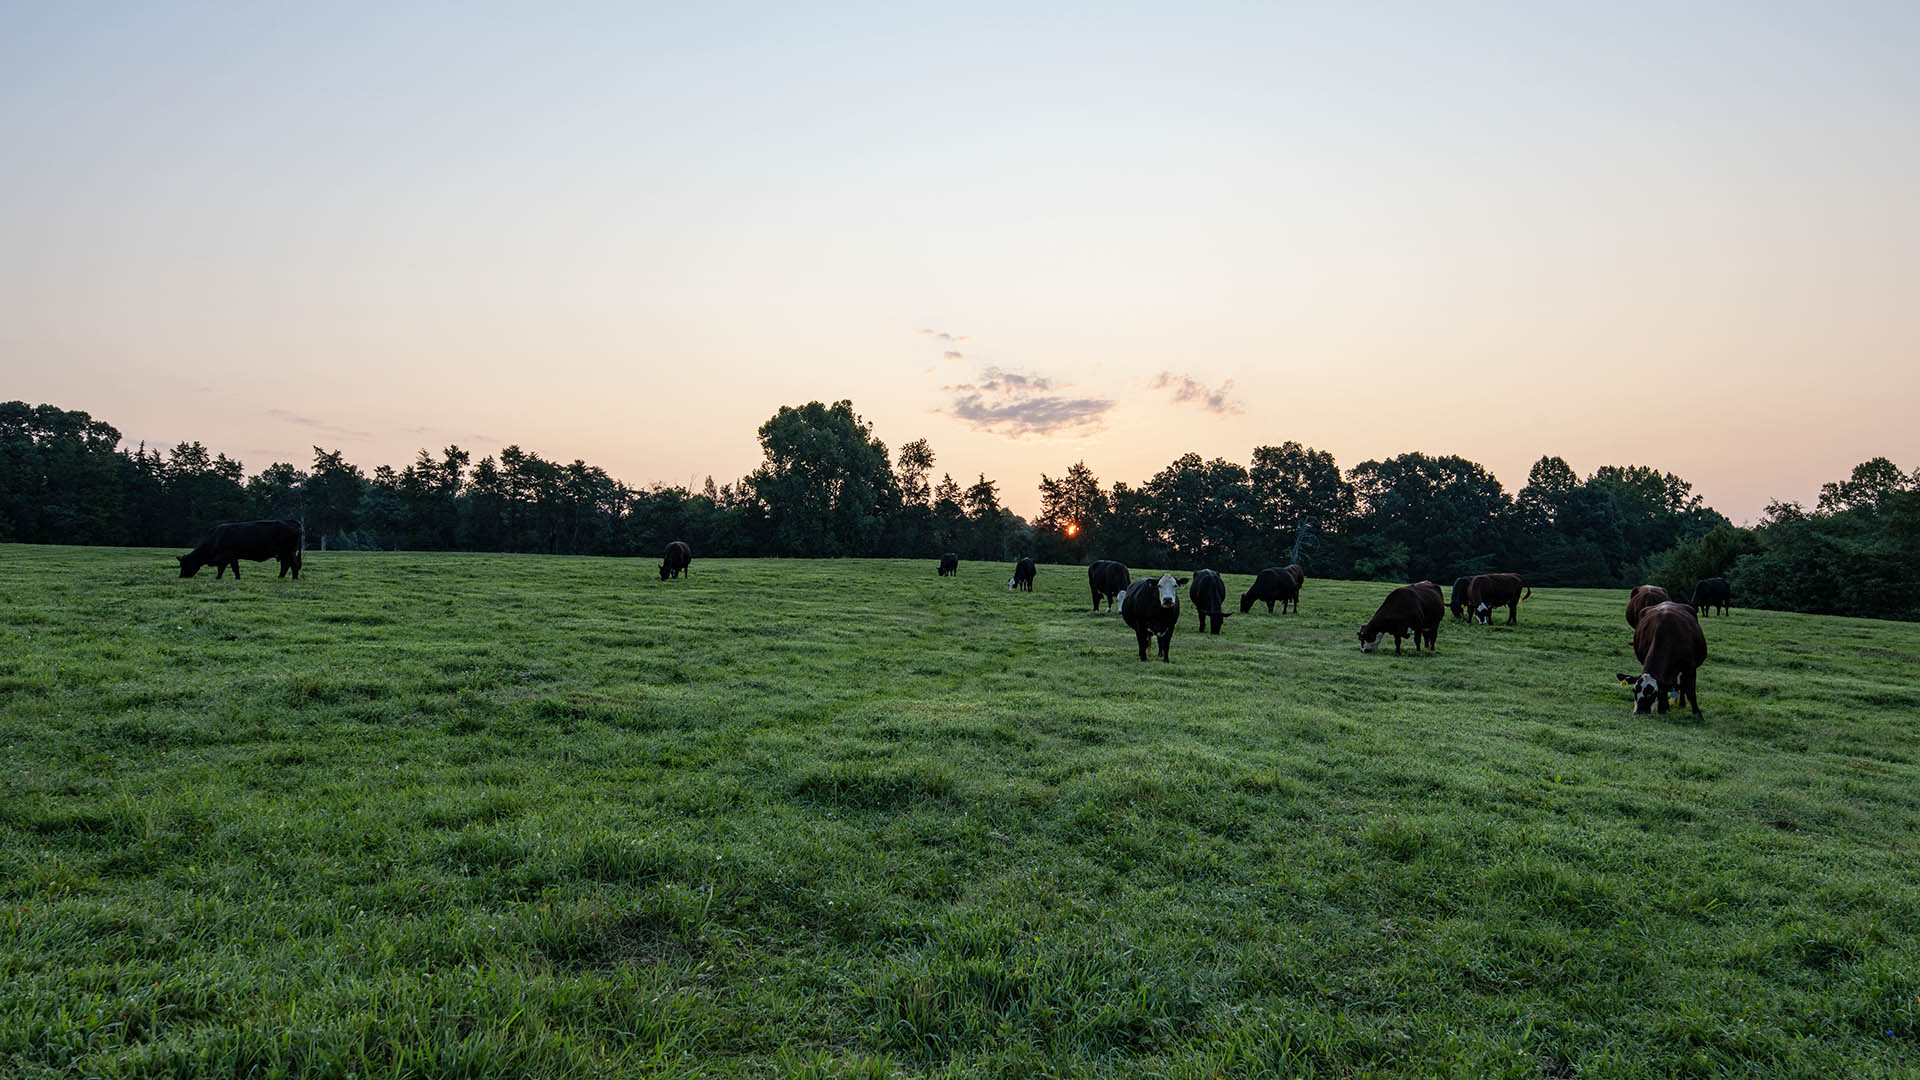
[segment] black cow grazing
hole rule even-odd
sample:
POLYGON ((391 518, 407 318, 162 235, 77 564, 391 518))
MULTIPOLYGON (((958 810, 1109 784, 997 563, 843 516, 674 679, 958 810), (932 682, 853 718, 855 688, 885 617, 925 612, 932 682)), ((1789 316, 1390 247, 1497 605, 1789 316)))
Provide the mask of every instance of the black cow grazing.
POLYGON ((1230 615, 1222 609, 1227 590, 1221 575, 1210 569, 1202 569, 1193 576, 1190 595, 1202 628, 1210 627, 1211 634, 1219 635, 1223 620, 1230 615))
POLYGON ((1454 619, 1464 619, 1472 576, 1464 576, 1456 579, 1452 587, 1448 606, 1454 619))
POLYGON ((290 571, 295 579, 299 578, 302 565, 303 527, 296 520, 258 520, 217 524, 195 550, 186 555, 177 557, 181 578, 192 578, 205 565, 216 565, 218 580, 230 566, 236 579, 240 576, 239 559, 260 562, 270 558, 278 559, 279 577, 284 578, 290 571))
POLYGON ((1423 637, 1429 651, 1437 651, 1437 632, 1445 610, 1444 598, 1438 586, 1430 581, 1421 581, 1392 591, 1371 619, 1358 632, 1362 652, 1374 652, 1383 633, 1394 638, 1396 655, 1400 654, 1402 640, 1411 635, 1418 653, 1423 637))
POLYGON ((1635 656, 1643 665, 1643 671, 1638 677, 1617 673, 1618 680, 1632 687, 1634 694, 1634 715, 1669 712, 1669 695, 1676 694, 1689 704, 1694 715, 1700 715, 1696 682, 1697 668, 1707 660, 1707 644, 1693 608, 1688 605, 1669 602, 1648 607, 1642 614, 1636 627, 1633 642, 1635 656))
POLYGON ((938 568, 938 575, 943 577, 948 576, 957 576, 958 558, 957 553, 944 553, 940 558, 938 568))
POLYGON ((1640 616, 1647 609, 1659 604, 1670 602, 1670 597, 1663 588, 1648 583, 1633 588, 1625 612, 1627 625, 1637 628, 1640 616))
POLYGON ((1720 615, 1727 615, 1730 601, 1730 587, 1725 579, 1715 577, 1700 580, 1696 585, 1692 598, 1691 605, 1701 617, 1709 616, 1711 608, 1718 607, 1720 615))
POLYGON ((1484 625, 1490 624, 1492 610, 1500 606, 1509 606, 1510 612, 1506 625, 1517 625, 1517 608, 1524 599, 1530 599, 1530 587, 1526 587, 1521 575, 1512 573, 1496 573, 1476 576, 1470 580, 1468 588, 1468 607, 1476 621, 1484 625))
POLYGON ((1252 586, 1241 597, 1240 610, 1243 614, 1250 611, 1254 603, 1264 601, 1271 614, 1277 601, 1283 613, 1290 602, 1297 613, 1299 589, 1304 575, 1294 576, 1298 566, 1270 567, 1259 571, 1252 586))
POLYGON ((1022 557, 1016 564, 1013 576, 1008 586, 1010 592, 1020 588, 1031 593, 1035 576, 1035 565, 1031 557, 1022 557))
POLYGON ((1126 590, 1131 583, 1130 572, 1126 566, 1114 560, 1099 560, 1088 566, 1088 577, 1092 598, 1093 611, 1099 611, 1102 597, 1106 599, 1109 612, 1113 609, 1116 598, 1126 590))
POLYGON ((660 580, 664 581, 670 578, 678 578, 683 570, 690 576, 691 551, 689 545, 683 541, 676 540, 668 544, 665 550, 663 562, 659 570, 660 580))
POLYGON ((1180 607, 1176 588, 1189 582, 1187 578, 1176 578, 1169 573, 1156 577, 1147 577, 1131 583, 1122 595, 1120 602, 1120 612, 1125 623, 1135 631, 1138 641, 1140 661, 1148 660, 1148 639, 1158 637, 1159 657, 1165 662, 1170 662, 1169 650, 1171 637, 1178 620, 1180 607))

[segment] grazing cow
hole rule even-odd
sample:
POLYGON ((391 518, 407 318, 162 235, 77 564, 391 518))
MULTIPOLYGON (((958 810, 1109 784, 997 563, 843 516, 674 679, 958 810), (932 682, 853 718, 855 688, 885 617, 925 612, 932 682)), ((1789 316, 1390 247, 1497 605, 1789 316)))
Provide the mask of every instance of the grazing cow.
POLYGON ((1013 576, 1008 586, 1010 592, 1020 588, 1031 593, 1035 574, 1035 565, 1031 557, 1022 557, 1016 564, 1013 576))
POLYGON ((239 559, 259 562, 273 557, 279 564, 279 577, 284 578, 290 571, 295 579, 299 578, 302 565, 303 527, 296 520, 258 520, 217 524, 195 550, 186 555, 177 557, 181 578, 192 578, 205 565, 216 565, 218 580, 230 566, 236 579, 240 576, 239 559))
POLYGON ((1445 608, 1444 598, 1439 587, 1432 581, 1423 581, 1393 590, 1373 616, 1358 632, 1362 652, 1373 652, 1383 634, 1390 634, 1394 638, 1396 655, 1400 655, 1402 640, 1411 635, 1418 653, 1423 637, 1429 651, 1437 651, 1437 633, 1445 608))
POLYGON ((1715 577, 1699 580, 1694 590, 1691 603, 1701 617, 1709 616, 1711 608, 1718 607, 1721 615, 1728 615, 1728 605, 1730 601, 1730 587, 1724 578, 1715 577))
POLYGON ((957 576, 958 558, 957 553, 944 553, 940 558, 938 568, 938 575, 943 577, 948 576, 957 576))
POLYGON ((1102 597, 1106 598, 1109 612, 1113 609, 1117 597, 1125 591, 1131 583, 1131 576, 1126 566, 1114 560, 1098 560, 1088 567, 1088 577, 1092 598, 1093 611, 1099 611, 1102 597))
POLYGON ((1696 682, 1697 668, 1707 660, 1707 644, 1692 606, 1668 602, 1649 607, 1642 614, 1636 627, 1633 642, 1635 656, 1643 665, 1643 672, 1637 677, 1622 673, 1617 674, 1618 680, 1634 689, 1634 715, 1665 714, 1669 708, 1669 696, 1676 694, 1690 705, 1694 715, 1700 715, 1696 682))
POLYGON ((1484 625, 1490 624, 1492 609, 1507 605, 1511 611, 1506 625, 1517 625, 1517 609, 1522 600, 1530 598, 1531 592, 1518 573, 1483 574, 1472 578, 1468 587, 1468 607, 1477 621, 1484 625))
POLYGON ((1140 661, 1148 660, 1148 640, 1157 636, 1160 659, 1169 663, 1170 640, 1179 615, 1177 588, 1188 583, 1188 578, 1176 578, 1169 573, 1156 577, 1148 577, 1131 583, 1121 597, 1120 610, 1123 619, 1137 634, 1140 661))
POLYGON ((1643 584, 1632 589, 1626 611, 1626 622, 1631 627, 1637 627, 1640 615, 1647 609, 1658 604, 1670 602, 1670 597, 1663 588, 1649 584, 1643 584))
POLYGON ((1222 609, 1227 590, 1221 575, 1210 569, 1202 569, 1193 576, 1190 595, 1202 628, 1210 627, 1211 634, 1219 635, 1223 620, 1230 615, 1222 609))
POLYGON ((1452 587, 1448 606, 1454 619, 1464 619, 1472 576, 1464 576, 1456 579, 1452 587))
POLYGON ((668 544, 665 550, 663 562, 659 570, 660 580, 664 581, 670 578, 678 578, 684 570, 690 576, 691 549, 689 545, 683 541, 676 540, 668 544))
POLYGON ((1277 601, 1281 606, 1281 611, 1285 612, 1289 601, 1297 613, 1299 591, 1304 574, 1298 571, 1297 564, 1284 567, 1270 567, 1259 571, 1251 588, 1241 595, 1240 610, 1243 614, 1250 611, 1254 603, 1265 601, 1271 614, 1277 601))

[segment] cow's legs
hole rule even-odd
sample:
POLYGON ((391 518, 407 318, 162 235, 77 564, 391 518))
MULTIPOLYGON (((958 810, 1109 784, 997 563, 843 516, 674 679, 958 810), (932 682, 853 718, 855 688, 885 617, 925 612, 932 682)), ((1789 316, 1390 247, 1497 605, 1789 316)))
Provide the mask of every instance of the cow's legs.
POLYGON ((1518 599, 1510 605, 1510 615, 1507 625, 1517 625, 1517 615, 1518 599))
POLYGON ((1148 651, 1149 641, 1152 635, 1148 629, 1136 629, 1139 651, 1139 657, 1142 662, 1148 660, 1148 651))
POLYGON ((1159 651, 1160 658, 1165 662, 1170 662, 1169 652, 1171 636, 1171 630, 1163 633, 1158 636, 1159 651))
POLYGON ((1683 695, 1691 707, 1693 715, 1697 716, 1702 715, 1697 698, 1697 671, 1687 671, 1683 676, 1681 684, 1683 695))

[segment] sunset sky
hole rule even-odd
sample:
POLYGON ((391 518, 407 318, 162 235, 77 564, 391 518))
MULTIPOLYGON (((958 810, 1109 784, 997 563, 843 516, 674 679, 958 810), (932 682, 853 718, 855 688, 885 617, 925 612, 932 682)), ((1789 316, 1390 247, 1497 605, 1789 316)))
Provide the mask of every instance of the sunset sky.
POLYGON ((512 442, 560 461, 584 458, 632 484, 738 479, 760 460, 754 429, 781 405, 850 398, 890 447, 924 436, 956 479, 987 473, 1018 512, 1034 512, 1038 479, 1083 458, 1103 480, 1142 481, 1183 451, 1247 462, 1251 447, 1293 439, 1332 452, 1343 467, 1413 449, 1476 459, 1515 491, 1543 452, 1562 455, 1583 475, 1606 463, 1674 470, 1737 522, 1775 498, 1803 500, 1874 454, 1920 467, 1920 3, 994 5, 7 4, 0 25, 0 396, 85 410, 150 444, 197 439, 259 468, 336 447, 367 469, 455 442, 482 456, 512 442))

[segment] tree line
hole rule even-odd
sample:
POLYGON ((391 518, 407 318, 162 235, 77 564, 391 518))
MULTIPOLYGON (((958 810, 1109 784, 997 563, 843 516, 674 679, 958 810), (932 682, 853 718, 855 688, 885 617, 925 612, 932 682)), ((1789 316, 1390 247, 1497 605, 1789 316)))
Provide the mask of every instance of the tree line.
POLYGON ((1823 489, 1814 509, 1774 503, 1759 528, 1737 529, 1674 474, 1643 466, 1603 466, 1582 478, 1561 457, 1543 457, 1511 496, 1485 468, 1462 457, 1411 452, 1342 469, 1329 453, 1293 442, 1253 448, 1247 464, 1183 454, 1145 481, 1103 483, 1082 461, 1039 479, 1040 513, 1031 523, 1001 505, 999 484, 982 474, 969 484, 934 472, 936 454, 924 438, 890 451, 848 401, 781 408, 758 429, 763 464, 732 484, 632 486, 581 460, 563 464, 514 445, 477 461, 458 445, 369 471, 318 445, 309 466, 275 463, 249 477, 240 462, 190 441, 165 450, 121 449, 119 431, 85 413, 15 401, 0 405, 0 541, 189 547, 217 522, 269 516, 302 520, 311 547, 656 556, 671 539, 686 539, 700 556, 927 557, 954 550, 965 560, 1068 562, 1113 558, 1135 566, 1209 567, 1238 574, 1296 561, 1318 577, 1449 582, 1465 574, 1511 569, 1538 586, 1618 587, 1650 580, 1685 594, 1699 576, 1728 576, 1741 604, 1898 618, 1919 618, 1920 468, 1910 475, 1879 457, 1823 489))

